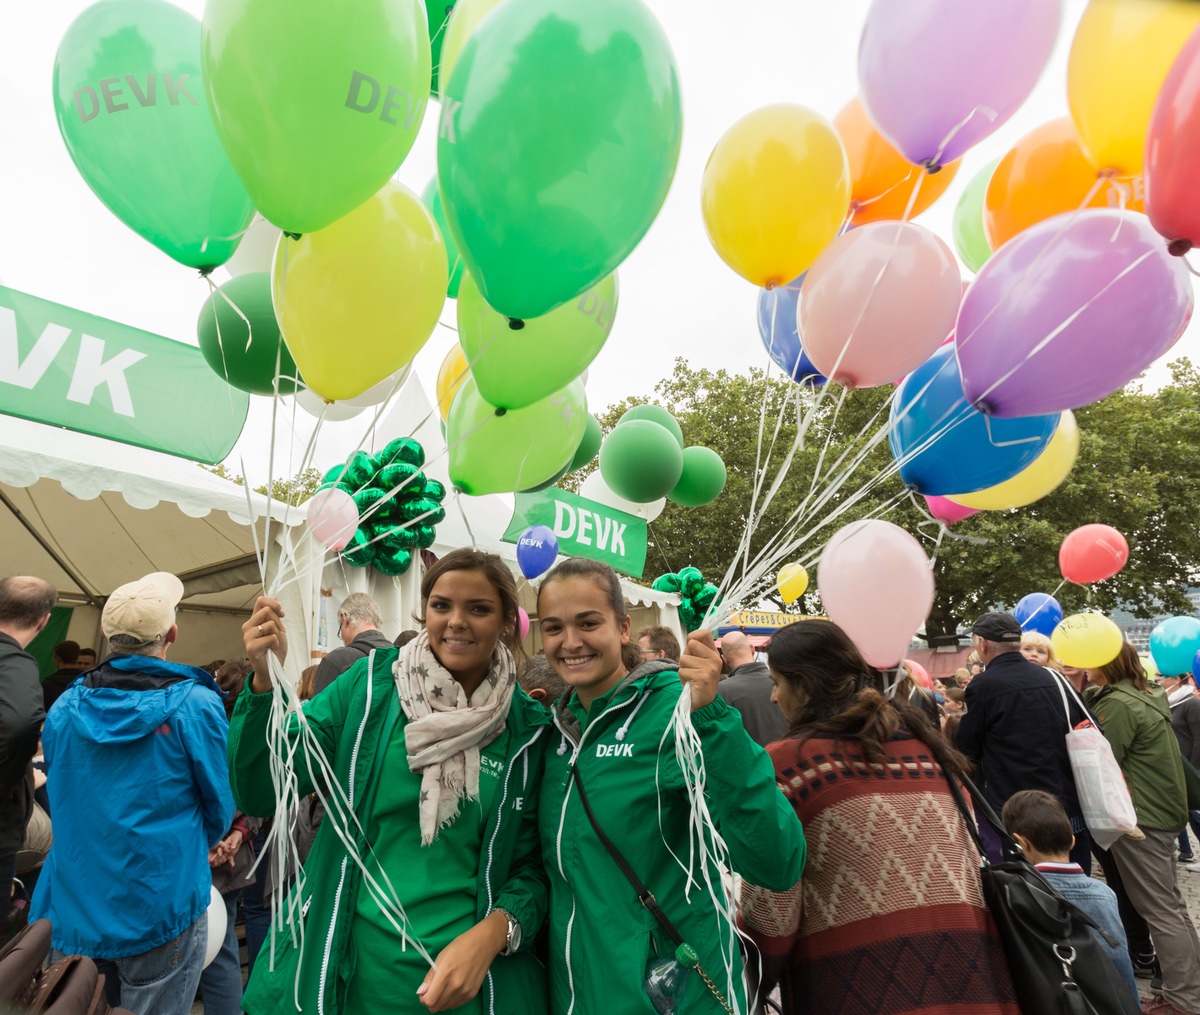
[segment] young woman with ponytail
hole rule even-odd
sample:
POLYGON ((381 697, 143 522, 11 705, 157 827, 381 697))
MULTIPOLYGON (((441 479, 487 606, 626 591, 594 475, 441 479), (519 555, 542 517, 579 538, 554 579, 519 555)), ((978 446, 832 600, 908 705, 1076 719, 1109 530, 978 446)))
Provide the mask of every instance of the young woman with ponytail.
POLYGON ((981 894, 978 856, 946 782, 964 772, 966 761, 914 706, 885 696, 885 677, 868 667, 847 635, 831 621, 811 620, 786 627, 773 637, 768 655, 774 699, 790 722, 788 738, 768 747, 779 784, 803 824, 810 852, 802 883, 782 895, 744 885, 742 899, 743 919, 763 954, 764 987, 780 982, 784 1013, 948 1015, 969 1010, 975 1015, 1018 1015, 1004 954, 981 894))

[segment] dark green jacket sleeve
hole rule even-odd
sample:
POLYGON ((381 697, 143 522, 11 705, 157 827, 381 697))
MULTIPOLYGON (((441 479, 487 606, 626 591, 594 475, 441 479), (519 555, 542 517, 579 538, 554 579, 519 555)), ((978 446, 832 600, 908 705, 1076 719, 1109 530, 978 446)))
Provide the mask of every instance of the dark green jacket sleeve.
MULTIPOLYGON (((271 777, 271 762, 268 738, 272 693, 254 694, 249 676, 236 703, 230 725, 227 751, 231 786, 237 807, 249 816, 262 817, 275 815, 277 803, 271 777)), ((308 727, 330 765, 336 767, 336 750, 345 722, 349 693, 358 682, 340 679, 304 706, 308 727)), ((314 778, 308 767, 306 751, 297 748, 294 757, 300 798, 314 791, 314 778)), ((288 748, 298 747, 302 734, 298 717, 291 715, 287 729, 288 748)))
POLYGON ((496 897, 494 907, 508 911, 522 927, 522 939, 519 951, 525 951, 532 947, 536 935, 545 920, 547 909, 548 880, 542 861, 540 846, 538 822, 537 789, 526 799, 521 826, 514 850, 514 856, 508 877, 496 897))
MULTIPOLYGON (((788 890, 802 877, 806 856, 806 845, 801 824, 792 807, 776 785, 774 767, 767 752, 745 732, 738 712, 719 697, 692 715, 692 721, 702 743, 706 781, 705 797, 711 813, 728 848, 733 869, 751 883, 776 891, 788 890)), ((675 746, 669 736, 663 749, 673 756, 675 746)), ((682 785, 682 774, 673 766, 682 785)))

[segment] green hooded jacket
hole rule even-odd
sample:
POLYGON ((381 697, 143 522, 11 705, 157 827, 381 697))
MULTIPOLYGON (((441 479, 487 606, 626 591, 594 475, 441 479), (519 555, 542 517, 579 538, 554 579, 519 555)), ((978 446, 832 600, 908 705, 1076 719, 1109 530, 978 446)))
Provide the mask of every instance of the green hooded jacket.
POLYGON ((1149 693, 1139 691, 1128 680, 1086 689, 1085 698, 1102 723, 1104 734, 1124 775, 1137 815, 1139 826, 1178 833, 1187 822, 1186 788, 1178 742, 1173 731, 1167 696, 1161 688, 1152 685, 1149 693))
MULTIPOLYGON (((551 742, 550 712, 516 687, 508 716, 509 751, 502 781, 486 821, 477 888, 476 919, 481 919, 494 908, 504 908, 520 922, 524 934, 519 953, 494 959, 480 992, 488 1015, 546 1011, 546 971, 528 950, 546 914, 546 880, 537 847, 537 794, 544 747, 551 742)), ((293 946, 291 933, 275 929, 262 948, 242 1004, 247 1015, 269 1015, 297 1011, 339 1015, 345 986, 338 977, 354 967, 350 935, 362 875, 333 828, 334 814, 330 810, 321 825, 305 866, 302 907, 305 932, 301 949, 293 946)), ((386 743, 390 727, 406 724, 391 670, 399 651, 385 648, 358 662, 304 708, 340 785, 347 790, 362 828, 367 827, 382 761, 379 743, 386 743)), ((229 734, 228 754, 233 796, 245 813, 263 817, 276 813, 267 737, 271 694, 253 694, 249 678, 235 706, 229 734)), ((313 778, 297 754, 297 774, 301 796, 313 791, 313 778)), ((360 856, 367 854, 363 832, 354 830, 360 856)))
MULTIPOLYGON (((596 836, 582 805, 572 769, 577 772, 599 825, 699 956, 703 968, 727 997, 732 977, 740 1011, 746 1011, 741 959, 727 916, 717 912, 701 872, 688 892, 682 864, 688 863, 691 809, 672 737, 663 738, 682 689, 674 664, 655 661, 640 665, 614 689, 596 699, 585 715, 572 692, 555 705, 558 747, 547 751, 540 806, 541 847, 550 879, 551 1011, 558 1015, 634 1014, 655 1012, 642 984, 648 959, 673 953, 673 945, 596 836)), ((705 757, 707 807, 727 846, 733 869, 750 882, 778 892, 792 887, 804 871, 805 843, 799 819, 777 787, 771 758, 746 734, 738 713, 720 697, 691 716, 705 757)), ((723 1010, 695 972, 689 972, 676 1014, 719 1013, 723 1010)), ((718 893, 721 887, 718 872, 708 871, 718 893)))

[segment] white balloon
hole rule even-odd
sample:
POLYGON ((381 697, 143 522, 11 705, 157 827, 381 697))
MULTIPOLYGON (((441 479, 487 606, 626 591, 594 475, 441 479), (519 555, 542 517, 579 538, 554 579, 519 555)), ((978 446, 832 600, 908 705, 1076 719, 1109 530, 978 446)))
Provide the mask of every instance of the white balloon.
POLYGON ((256 214, 233 255, 224 265, 225 270, 232 276, 271 271, 275 250, 281 235, 280 229, 256 214))
POLYGON ((651 522, 658 518, 667 504, 665 498, 646 503, 632 502, 620 497, 606 484, 598 468, 582 484, 579 491, 581 496, 651 522))
POLYGON ((214 961, 224 942, 227 928, 227 911, 225 903, 221 895, 215 887, 211 887, 210 902, 206 912, 207 922, 207 934, 206 951, 203 967, 206 968, 214 961))
POLYGON ((353 398, 341 400, 338 404, 350 406, 358 406, 364 408, 377 406, 394 393, 399 391, 406 382, 411 369, 411 363, 392 375, 353 398))
POLYGON ((301 388, 297 390, 294 397, 298 406, 311 415, 317 418, 322 418, 327 422, 336 422, 348 420, 358 415, 364 411, 364 407, 344 402, 327 402, 320 396, 308 389, 301 388))

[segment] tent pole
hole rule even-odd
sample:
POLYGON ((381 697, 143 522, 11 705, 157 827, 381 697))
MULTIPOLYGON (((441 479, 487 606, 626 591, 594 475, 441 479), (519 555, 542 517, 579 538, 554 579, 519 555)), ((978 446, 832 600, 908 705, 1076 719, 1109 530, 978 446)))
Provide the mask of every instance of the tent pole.
POLYGON ((97 598, 95 594, 91 592, 83 581, 38 531, 34 527, 4 492, 0 489, 0 500, 60 568, 79 588, 89 604, 99 609, 103 609, 103 601, 97 598))

